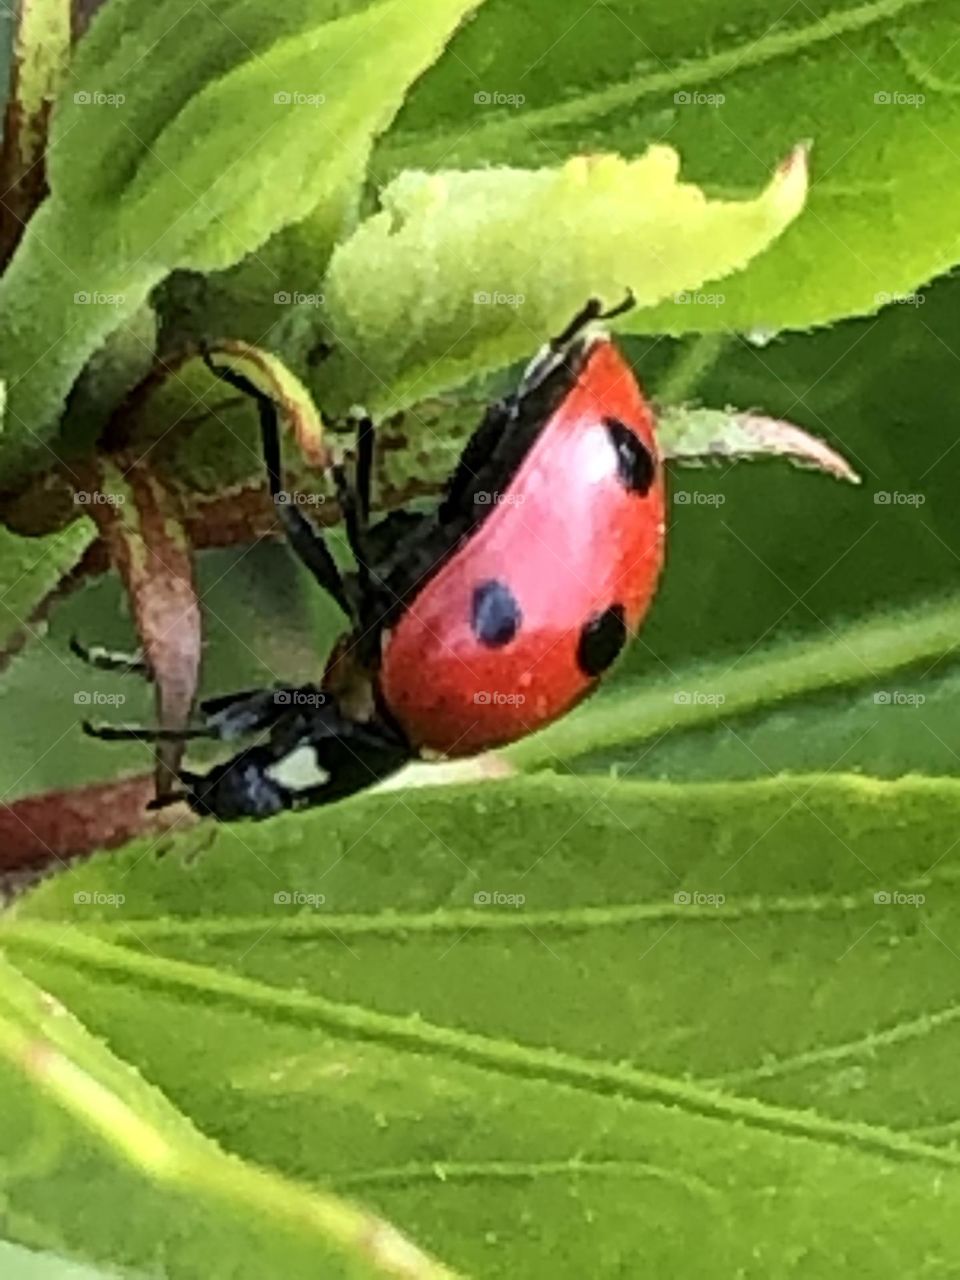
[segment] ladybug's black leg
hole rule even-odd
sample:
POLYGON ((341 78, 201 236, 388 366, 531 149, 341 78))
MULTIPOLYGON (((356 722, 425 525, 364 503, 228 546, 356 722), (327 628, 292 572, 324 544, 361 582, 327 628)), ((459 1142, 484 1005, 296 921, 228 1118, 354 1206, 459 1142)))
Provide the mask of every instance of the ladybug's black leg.
POLYGON ((272 727, 291 712, 302 712, 326 705, 331 700, 318 685, 310 684, 301 686, 274 687, 218 696, 201 702, 199 709, 206 726, 216 731, 216 736, 227 741, 272 727))
POLYGON ((357 415, 357 439, 353 483, 349 481, 346 470, 342 464, 334 465, 333 473, 339 505, 344 521, 348 542, 356 563, 355 585, 358 599, 355 611, 362 626, 368 624, 374 585, 372 579, 374 559, 367 537, 369 522, 373 462, 375 443, 375 427, 369 416, 362 412, 357 415))
POLYGON ((219 736, 216 732, 203 726, 180 729, 172 729, 103 725, 96 725, 89 721, 83 721, 81 728, 86 735, 104 741, 139 741, 147 743, 158 742, 182 742, 206 738, 215 738, 219 736))
POLYGON ((178 730, 104 725, 99 727, 85 721, 83 728, 87 735, 110 741, 133 741, 152 742, 206 739, 229 741, 272 728, 282 720, 297 714, 308 717, 332 702, 330 697, 315 684, 243 691, 204 700, 199 707, 202 724, 178 730))
POLYGON ((365 528, 369 520, 371 501, 372 474, 375 448, 375 429, 372 419, 365 413, 358 417, 357 429, 355 489, 360 521, 365 528))
POLYGON ((108 650, 102 646, 85 646, 75 635, 69 639, 69 647, 72 653, 87 664, 97 669, 118 674, 137 674, 147 679, 151 679, 151 671, 142 650, 138 649, 135 653, 122 653, 108 650))
POLYGON ((259 413, 264 456, 268 475, 270 493, 291 546, 324 590, 328 592, 349 617, 353 615, 353 609, 336 564, 323 536, 289 500, 290 495, 282 488, 281 454, 277 407, 274 401, 245 377, 228 368, 214 364, 205 352, 203 358, 213 373, 256 401, 259 413))
POLYGON ((349 482, 343 465, 338 464, 333 467, 333 475, 336 488, 338 502, 344 522, 348 542, 356 563, 356 582, 359 598, 359 608, 353 612, 363 612, 362 602, 369 597, 371 585, 369 556, 365 543, 365 523, 362 517, 360 503, 356 489, 349 482))
POLYGON ((636 299, 632 290, 628 286, 625 296, 621 302, 601 313, 597 318, 601 320, 610 320, 628 312, 636 307, 636 299))

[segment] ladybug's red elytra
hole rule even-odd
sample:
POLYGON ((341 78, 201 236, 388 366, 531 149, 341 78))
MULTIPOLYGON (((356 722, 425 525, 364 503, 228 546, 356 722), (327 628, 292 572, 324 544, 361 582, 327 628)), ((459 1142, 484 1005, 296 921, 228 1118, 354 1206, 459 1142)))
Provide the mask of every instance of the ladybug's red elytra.
MULTIPOLYGON (((487 408, 433 512, 394 511, 372 525, 368 520, 374 436, 369 418, 359 422, 354 483, 336 466, 333 474, 357 571, 341 576, 322 535, 296 505, 280 502, 276 508, 294 550, 352 620, 318 685, 241 692, 201 703, 202 726, 183 731, 85 727, 97 737, 154 741, 173 738, 258 739, 206 774, 181 773, 182 790, 157 798, 157 806, 183 799, 196 811, 224 820, 264 817, 339 799, 379 780, 418 756, 462 756, 514 741, 558 718, 591 692, 640 624, 653 597, 664 556, 664 484, 651 411, 628 364, 604 330, 588 327, 633 305, 631 299, 607 314, 595 298, 533 359, 515 393, 487 408), (319 776, 295 783, 283 776, 291 757, 306 753, 319 776)), ((282 491, 277 407, 270 398, 234 370, 211 366, 218 375, 253 397, 258 404, 271 494, 277 500, 282 491)))
POLYGON ((516 466, 500 466, 504 435, 522 428, 509 407, 499 407, 488 419, 491 441, 487 474, 470 480, 468 496, 482 517, 460 548, 421 587, 383 639, 379 681, 385 703, 409 740, 444 755, 463 755, 508 743, 560 716, 593 689, 648 610, 662 562, 664 522, 663 478, 656 454, 652 417, 628 364, 608 337, 599 335, 571 350, 559 374, 564 389, 544 416, 540 408, 516 466), (480 483, 500 486, 484 492, 480 483))

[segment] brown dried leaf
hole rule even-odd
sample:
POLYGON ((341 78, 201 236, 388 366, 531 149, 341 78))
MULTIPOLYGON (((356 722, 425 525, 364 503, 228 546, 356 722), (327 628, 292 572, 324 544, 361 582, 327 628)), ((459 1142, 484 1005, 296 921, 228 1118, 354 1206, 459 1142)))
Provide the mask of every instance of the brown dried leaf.
MULTIPOLYGON (((157 724, 164 729, 183 729, 189 721, 197 688, 201 650, 201 621, 193 574, 192 554, 184 527, 180 499, 155 476, 147 462, 121 454, 99 462, 99 483, 90 490, 87 504, 126 587, 149 676, 155 685, 157 724)), ((171 790, 183 751, 180 743, 162 743, 157 750, 157 795, 171 790)))

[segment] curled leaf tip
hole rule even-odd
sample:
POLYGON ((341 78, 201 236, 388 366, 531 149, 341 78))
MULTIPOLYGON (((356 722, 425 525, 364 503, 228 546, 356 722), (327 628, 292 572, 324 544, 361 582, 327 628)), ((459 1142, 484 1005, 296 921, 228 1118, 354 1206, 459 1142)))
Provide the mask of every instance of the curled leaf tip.
POLYGON ((732 461, 771 457, 784 458, 800 466, 816 470, 852 484, 861 484, 861 478, 845 458, 823 440, 792 423, 755 413, 676 406, 664 410, 660 421, 661 449, 665 459, 689 465, 701 465, 712 460, 726 459, 732 461))
POLYGON ((772 185, 776 191, 783 208, 794 215, 801 210, 805 202, 809 184, 809 156, 812 145, 811 140, 804 140, 797 144, 779 165, 772 185))
POLYGON ((213 368, 222 367, 246 379, 256 391, 267 396, 275 402, 293 434, 300 451, 309 466, 326 471, 330 463, 329 449, 325 442, 323 421, 306 388, 279 359, 262 349, 239 340, 221 340, 206 349, 213 368))

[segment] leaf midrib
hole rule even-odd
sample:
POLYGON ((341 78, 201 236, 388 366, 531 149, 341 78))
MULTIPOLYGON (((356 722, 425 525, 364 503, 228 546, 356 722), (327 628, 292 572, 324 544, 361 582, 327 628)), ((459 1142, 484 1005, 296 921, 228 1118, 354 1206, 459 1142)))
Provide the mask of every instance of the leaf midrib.
MULTIPOLYGON (((233 941, 270 934, 274 940, 310 942, 365 937, 397 939, 410 934, 441 936, 469 931, 477 933, 578 933, 598 929, 619 929, 635 924, 677 922, 728 924, 732 921, 783 916, 826 916, 853 913, 874 906, 872 889, 857 894, 815 895, 799 898, 754 896, 739 902, 729 898, 719 907, 666 901, 659 903, 619 903, 615 905, 534 911, 508 908, 469 908, 412 913, 328 913, 296 915, 281 921, 266 915, 223 917, 212 920, 191 917, 127 919, 118 924, 102 923, 85 927, 93 935, 122 944, 126 938, 159 940, 185 938, 201 943, 212 940, 233 941)), ((897 885, 900 892, 914 892, 951 878, 929 875, 897 885)))
MULTIPOLYGON (((599 116, 631 107, 642 98, 677 90, 698 88, 735 71, 750 69, 806 50, 832 39, 855 34, 883 22, 892 21, 905 12, 930 4, 934 0, 871 0, 828 19, 817 19, 806 26, 784 31, 768 31, 756 39, 745 41, 726 50, 683 61, 673 67, 609 86, 548 107, 524 109, 522 125, 528 131, 584 124, 599 116)), ((481 139, 481 146, 500 133, 511 135, 516 121, 508 116, 473 128, 470 132, 471 141, 481 139)), ((421 130, 403 134, 403 145, 386 150, 395 157, 417 149, 436 137, 432 131, 421 130)))
POLYGON ((744 1125, 787 1138, 798 1138, 889 1160, 960 1169, 960 1151, 929 1146, 904 1135, 860 1122, 842 1122, 816 1114, 713 1091, 620 1064, 587 1059, 556 1049, 543 1049, 463 1031, 414 1016, 405 1018, 295 990, 286 990, 207 966, 136 953, 77 932, 57 938, 53 929, 16 921, 5 934, 5 945, 49 964, 66 960, 72 969, 87 967, 114 981, 138 980, 143 985, 167 991, 209 1008, 212 1002, 267 1016, 271 1019, 315 1026, 336 1037, 355 1039, 467 1064, 489 1073, 517 1077, 544 1084, 564 1086, 600 1096, 626 1096, 638 1102, 730 1124, 744 1125))

